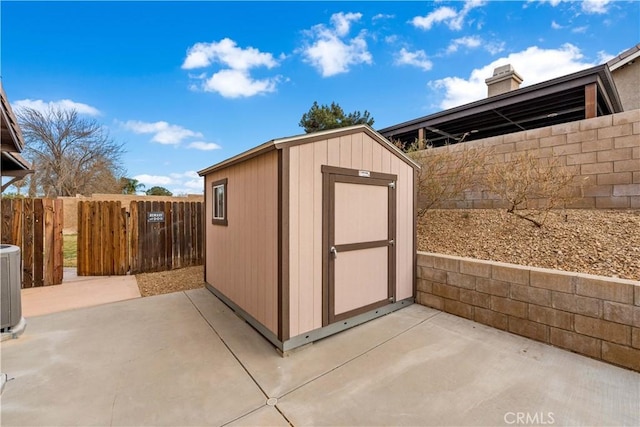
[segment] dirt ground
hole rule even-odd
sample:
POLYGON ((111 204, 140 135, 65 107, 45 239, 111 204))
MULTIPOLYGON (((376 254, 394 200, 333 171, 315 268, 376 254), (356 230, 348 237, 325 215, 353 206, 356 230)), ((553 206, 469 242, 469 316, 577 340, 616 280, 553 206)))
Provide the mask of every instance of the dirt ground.
POLYGON ((162 272, 137 274, 136 278, 142 297, 175 292, 204 287, 204 266, 196 266, 162 272))
MULTIPOLYGON (((612 211, 573 210, 559 211, 551 214, 542 229, 501 210, 431 210, 418 221, 418 249, 423 251, 546 268, 636 280, 640 280, 640 210, 612 211)), ((204 287, 203 265, 163 272, 140 274, 136 276, 142 297, 204 287)))
POLYGON ((418 249, 424 251, 531 266, 636 280, 640 280, 640 210, 564 210, 551 213, 543 228, 539 228, 502 210, 431 210, 418 221, 418 249))

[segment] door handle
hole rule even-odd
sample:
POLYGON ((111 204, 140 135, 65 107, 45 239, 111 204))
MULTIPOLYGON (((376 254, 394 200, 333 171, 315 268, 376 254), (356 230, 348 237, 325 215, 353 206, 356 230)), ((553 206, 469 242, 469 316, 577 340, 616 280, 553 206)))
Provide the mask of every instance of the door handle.
POLYGON ((335 246, 333 246, 330 248, 330 252, 333 256, 333 259, 337 259, 337 250, 335 246))

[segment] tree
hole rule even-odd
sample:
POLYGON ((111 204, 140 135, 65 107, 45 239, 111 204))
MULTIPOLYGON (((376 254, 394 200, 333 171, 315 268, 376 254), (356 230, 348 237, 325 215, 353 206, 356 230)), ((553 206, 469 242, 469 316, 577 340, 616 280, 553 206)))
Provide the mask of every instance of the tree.
POLYGON ((104 192, 108 193, 119 192, 119 177, 121 173, 121 157, 124 152, 122 145, 111 139, 106 129, 94 119, 82 119, 75 110, 55 107, 50 107, 45 113, 31 108, 22 108, 17 111, 18 120, 25 140, 25 155, 38 166, 31 178, 33 187, 46 197, 61 196, 74 196, 78 194, 88 195, 97 192, 104 192))
POLYGON ((173 194, 167 189, 163 187, 158 186, 154 186, 147 190, 146 193, 147 195, 158 196, 172 196, 173 194))
POLYGON ((365 124, 372 126, 375 120, 370 117, 370 113, 365 110, 363 114, 357 111, 345 115, 344 110, 337 104, 333 102, 330 106, 325 105, 319 106, 316 100, 308 112, 303 115, 298 125, 304 128, 305 132, 308 133, 360 124, 365 124))
POLYGON ((145 187, 145 185, 139 182, 137 179, 132 178, 120 177, 120 183, 122 190, 122 194, 127 194, 131 195, 135 194, 139 191, 142 191, 145 187))
POLYGON ((452 201, 459 197, 466 191, 476 188, 479 184, 478 179, 482 172, 489 151, 480 147, 471 147, 461 144, 433 148, 427 141, 416 141, 407 147, 398 141, 395 145, 406 151, 408 155, 422 167, 418 172, 417 189, 421 206, 417 214, 422 217, 429 209, 438 208, 443 202, 452 201))
POLYGON ((566 167, 561 164, 559 157, 552 157, 548 159, 540 159, 532 151, 512 156, 511 161, 502 163, 496 163, 489 169, 487 183, 489 190, 507 202, 507 212, 532 223, 538 227, 542 227, 550 211, 555 208, 566 206, 580 197, 581 185, 577 180, 577 171, 573 168, 566 167))

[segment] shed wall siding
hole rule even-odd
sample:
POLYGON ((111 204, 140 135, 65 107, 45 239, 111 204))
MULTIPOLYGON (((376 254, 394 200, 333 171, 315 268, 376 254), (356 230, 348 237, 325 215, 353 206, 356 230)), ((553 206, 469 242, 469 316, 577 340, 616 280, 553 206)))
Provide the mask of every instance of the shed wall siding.
POLYGON ((205 187, 207 204, 205 217, 206 223, 206 281, 217 289, 275 334, 278 332, 278 270, 277 266, 278 246, 278 158, 276 150, 227 168, 208 174, 205 178, 205 187), (212 182, 225 178, 228 180, 227 189, 227 210, 228 226, 215 225, 211 224, 212 214, 212 182))
POLYGON ((413 293, 413 261, 414 257, 413 238, 413 169, 378 142, 363 133, 350 135, 290 147, 289 235, 290 273, 290 333, 291 337, 322 327, 322 177, 321 166, 326 165, 354 169, 361 169, 397 175, 397 209, 396 252, 397 261, 396 280, 396 296, 398 300, 411 297, 413 293))

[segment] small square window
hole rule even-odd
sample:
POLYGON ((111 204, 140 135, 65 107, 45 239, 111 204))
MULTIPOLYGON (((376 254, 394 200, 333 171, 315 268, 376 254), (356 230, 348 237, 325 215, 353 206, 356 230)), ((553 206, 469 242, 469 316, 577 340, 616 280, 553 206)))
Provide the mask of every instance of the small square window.
POLYGON ((227 179, 217 181, 212 184, 212 223, 220 225, 228 225, 227 216, 227 179))

